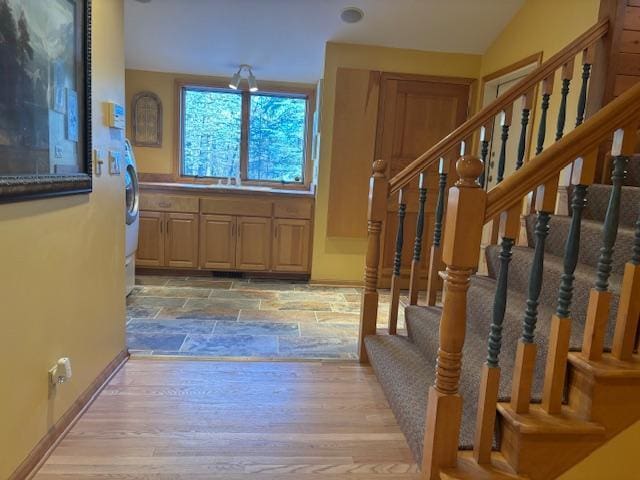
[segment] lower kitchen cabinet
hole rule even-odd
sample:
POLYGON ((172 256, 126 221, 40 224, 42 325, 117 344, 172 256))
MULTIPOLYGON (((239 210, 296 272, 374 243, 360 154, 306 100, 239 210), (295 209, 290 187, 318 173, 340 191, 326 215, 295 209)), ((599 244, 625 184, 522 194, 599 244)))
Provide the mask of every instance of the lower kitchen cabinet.
POLYGON ((170 213, 146 211, 140 211, 140 217, 138 249, 136 253, 136 262, 138 266, 185 268, 198 268, 198 215, 189 213, 170 213))
POLYGON ((310 220, 292 219, 275 219, 273 228, 274 234, 272 253, 272 270, 280 272, 306 272, 309 270, 310 224, 310 220))
POLYGON ((282 274, 310 274, 313 207, 313 198, 277 196, 269 194, 227 193, 203 194, 200 188, 156 186, 151 187, 143 185, 140 207, 139 243, 136 261, 137 266, 149 268, 249 272, 270 272, 282 274))
POLYGON ((271 231, 271 219, 260 217, 247 217, 241 216, 236 218, 237 229, 236 258, 236 269, 246 271, 265 271, 270 269, 271 231))
POLYGON ((136 264, 142 266, 157 267, 164 266, 164 212, 139 211, 139 233, 138 246, 136 254, 136 264))
POLYGON ((224 215, 208 215, 202 214, 200 221, 200 267, 204 269, 211 269, 230 270, 235 269, 236 245, 236 224, 234 216, 224 215))
POLYGON ((198 215, 186 213, 165 213, 166 232, 165 249, 165 263, 167 267, 182 268, 196 268, 198 265, 198 215))

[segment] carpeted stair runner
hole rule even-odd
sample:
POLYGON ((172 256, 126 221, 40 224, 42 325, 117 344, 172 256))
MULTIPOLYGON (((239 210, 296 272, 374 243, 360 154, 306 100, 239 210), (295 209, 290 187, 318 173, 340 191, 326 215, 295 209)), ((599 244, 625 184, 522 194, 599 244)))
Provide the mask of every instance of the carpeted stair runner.
MULTIPOLYGON (((376 335, 367 337, 365 342, 370 361, 417 461, 421 462, 428 388, 435 383, 435 367, 438 345, 438 332, 441 309, 434 307, 408 306, 405 310, 407 336, 376 335)), ((472 449, 481 369, 486 360, 488 335, 492 318, 495 283, 499 269, 499 246, 490 246, 485 250, 489 276, 472 278, 467 301, 467 328, 460 385, 460 393, 464 399, 462 423, 459 444, 462 449, 472 449)), ((611 189, 610 185, 592 185, 588 191, 588 202, 583 215, 579 263, 576 269, 572 307, 572 330, 570 344, 572 350, 580 350, 582 342, 590 289, 594 286, 602 235, 602 228, 611 189)), ((509 286, 503 330, 502 352, 500 356, 501 376, 500 393, 501 401, 509 401, 517 341, 521 335, 533 254, 534 239, 533 232, 536 219, 533 215, 526 219, 529 247, 514 247, 512 260, 509 267, 509 286)), ((538 349, 533 388, 533 402, 541 398, 551 316, 555 311, 560 280, 563 270, 564 245, 571 221, 570 217, 552 216, 545 248, 544 279, 540 300, 536 338, 538 349)), ((632 253, 634 226, 640 207, 640 163, 640 156, 635 156, 630 163, 626 185, 623 189, 620 224, 613 260, 613 270, 610 280, 610 288, 614 294, 605 342, 606 347, 610 347, 624 266, 632 253)))

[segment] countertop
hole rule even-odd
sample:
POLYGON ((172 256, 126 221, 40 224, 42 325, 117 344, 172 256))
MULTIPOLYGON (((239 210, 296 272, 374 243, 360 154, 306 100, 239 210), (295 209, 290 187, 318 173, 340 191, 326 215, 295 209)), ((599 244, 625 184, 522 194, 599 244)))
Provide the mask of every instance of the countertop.
POLYGON ((282 196, 293 197, 303 197, 312 198, 316 195, 314 191, 293 189, 282 189, 260 186, 245 185, 237 187, 236 186, 205 184, 165 182, 145 182, 139 182, 141 191, 167 192, 178 193, 215 194, 215 193, 244 195, 251 194, 258 194, 282 196))

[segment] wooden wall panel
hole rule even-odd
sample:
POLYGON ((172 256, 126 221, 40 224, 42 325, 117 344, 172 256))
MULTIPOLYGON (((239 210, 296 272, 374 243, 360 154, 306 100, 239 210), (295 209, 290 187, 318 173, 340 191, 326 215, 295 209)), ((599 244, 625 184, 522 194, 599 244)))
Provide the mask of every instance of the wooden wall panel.
POLYGON ((338 68, 336 78, 333 133, 332 143, 330 185, 328 212, 327 237, 367 237, 367 213, 368 191, 374 153, 378 108, 380 72, 343 68, 338 68))

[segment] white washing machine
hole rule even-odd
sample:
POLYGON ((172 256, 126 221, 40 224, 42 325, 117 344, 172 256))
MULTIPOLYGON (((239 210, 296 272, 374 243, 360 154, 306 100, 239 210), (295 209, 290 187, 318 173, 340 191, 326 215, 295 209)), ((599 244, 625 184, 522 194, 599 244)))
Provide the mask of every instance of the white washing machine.
POLYGON ((125 200, 126 232, 125 253, 126 295, 129 295, 133 289, 135 284, 135 255, 138 243, 139 219, 139 187, 135 157, 129 140, 125 138, 125 200))

